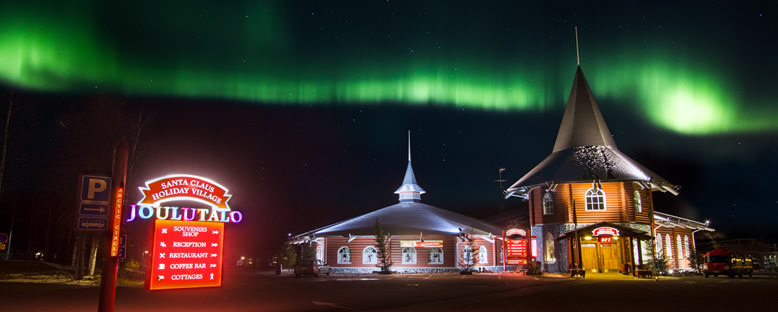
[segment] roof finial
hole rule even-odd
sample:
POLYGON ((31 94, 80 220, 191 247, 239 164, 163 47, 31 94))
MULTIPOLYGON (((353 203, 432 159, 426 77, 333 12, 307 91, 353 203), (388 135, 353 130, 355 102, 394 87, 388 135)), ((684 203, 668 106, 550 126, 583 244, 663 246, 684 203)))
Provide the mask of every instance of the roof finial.
POLYGON ((408 161, 411 162, 411 151, 410 134, 410 130, 408 130, 408 161))
POLYGON ((581 56, 578 52, 578 26, 575 26, 575 58, 577 62, 578 60, 578 66, 581 66, 581 56))

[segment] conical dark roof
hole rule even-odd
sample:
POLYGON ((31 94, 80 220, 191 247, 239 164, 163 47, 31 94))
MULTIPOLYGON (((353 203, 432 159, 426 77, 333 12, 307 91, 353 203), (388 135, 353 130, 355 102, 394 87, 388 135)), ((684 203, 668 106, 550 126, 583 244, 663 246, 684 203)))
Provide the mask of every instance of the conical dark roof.
POLYGON ((505 191, 509 195, 524 195, 532 188, 539 185, 555 183, 571 183, 590 182, 594 180, 604 181, 629 181, 644 182, 653 189, 670 192, 677 194, 675 186, 633 160, 619 151, 605 122, 582 71, 579 65, 577 69, 567 104, 552 153, 505 191))
POLYGON ((567 104, 558 133, 554 147, 553 152, 556 152, 578 146, 604 146, 617 147, 593 96, 590 88, 579 65, 577 69, 567 104))
POLYGON ((397 194, 404 192, 417 192, 421 194, 427 193, 417 184, 410 160, 407 167, 404 178, 402 184, 395 192, 397 194))

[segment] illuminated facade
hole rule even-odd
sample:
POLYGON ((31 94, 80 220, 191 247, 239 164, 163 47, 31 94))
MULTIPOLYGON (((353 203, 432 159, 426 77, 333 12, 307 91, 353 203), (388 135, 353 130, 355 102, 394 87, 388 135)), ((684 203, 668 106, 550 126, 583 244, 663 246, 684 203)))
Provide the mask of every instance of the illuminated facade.
POLYGON ((662 214, 654 212, 653 191, 669 192, 677 195, 677 187, 625 155, 617 147, 579 66, 576 72, 572 87, 552 153, 506 190, 507 197, 520 197, 529 201, 529 220, 532 236, 537 237, 538 261, 543 262, 543 269, 548 272, 564 272, 579 267, 590 272, 635 272, 648 262, 655 237, 658 244, 662 240, 668 248, 662 251, 677 261, 667 261, 671 267, 680 268, 688 267, 688 261, 682 261, 694 243, 693 232, 700 230, 713 231, 704 224, 690 220, 682 225, 657 219, 662 214))
POLYGON ((441 272, 458 271, 466 267, 477 269, 501 270, 502 242, 496 237, 502 233, 499 227, 480 220, 422 203, 420 196, 426 192, 417 184, 411 164, 409 142, 409 161, 402 184, 395 192, 399 197, 399 203, 362 215, 292 237, 292 244, 313 244, 316 250, 315 257, 329 264, 335 273, 363 273, 379 271, 380 263, 376 238, 376 221, 388 236, 388 254, 392 264, 390 270, 396 272, 441 272))

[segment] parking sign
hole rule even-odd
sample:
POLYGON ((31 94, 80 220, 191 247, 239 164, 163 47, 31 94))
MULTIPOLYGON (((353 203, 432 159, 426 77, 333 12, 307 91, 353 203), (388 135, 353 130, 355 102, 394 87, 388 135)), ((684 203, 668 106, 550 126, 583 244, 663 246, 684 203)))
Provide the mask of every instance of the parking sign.
POLYGON ((82 175, 81 202, 108 202, 110 198, 111 177, 88 175, 82 175))

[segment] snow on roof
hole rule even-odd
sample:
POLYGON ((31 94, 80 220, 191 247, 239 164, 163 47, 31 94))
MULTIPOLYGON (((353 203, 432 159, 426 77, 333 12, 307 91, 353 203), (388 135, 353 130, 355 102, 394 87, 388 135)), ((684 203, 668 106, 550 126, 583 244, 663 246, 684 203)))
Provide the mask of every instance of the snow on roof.
POLYGON ((470 217, 457 213, 418 202, 402 202, 372 212, 343 221, 306 233, 298 236, 314 235, 318 236, 347 235, 376 235, 375 225, 378 220, 384 232, 396 235, 415 235, 421 232, 427 234, 452 234, 465 233, 481 235, 498 234, 501 230, 498 226, 470 217))
POLYGON ((604 120, 580 67, 577 68, 573 84, 552 153, 505 191, 509 194, 525 194, 532 188, 539 185, 552 183, 589 182, 593 180, 608 181, 631 181, 646 182, 652 189, 666 191, 677 194, 677 187, 638 163, 619 151, 604 120))

